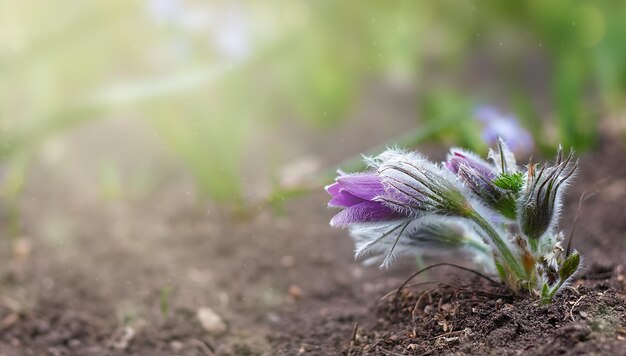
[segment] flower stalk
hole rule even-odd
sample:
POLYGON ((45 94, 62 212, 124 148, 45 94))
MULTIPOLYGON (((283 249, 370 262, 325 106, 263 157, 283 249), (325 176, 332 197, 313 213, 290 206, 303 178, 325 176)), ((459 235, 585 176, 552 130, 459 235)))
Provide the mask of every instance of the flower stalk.
POLYGON ((513 254, 501 237, 485 219, 477 213, 472 213, 470 216, 471 220, 475 222, 488 236, 496 247, 507 267, 519 278, 525 278, 526 274, 513 254))

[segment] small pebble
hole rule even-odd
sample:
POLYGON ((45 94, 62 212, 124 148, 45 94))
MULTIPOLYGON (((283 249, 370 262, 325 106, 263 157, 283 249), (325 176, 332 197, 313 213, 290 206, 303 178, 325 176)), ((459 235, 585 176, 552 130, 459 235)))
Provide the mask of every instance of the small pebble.
POLYGON ((184 346, 182 342, 175 340, 171 342, 170 343, 170 347, 173 351, 177 352, 183 349, 184 346))
POLYGON ((296 285, 291 285, 288 290, 288 294, 290 298, 290 299, 295 300, 301 299, 303 295, 301 288, 296 285))
POLYGON ((23 260, 27 258, 30 254, 32 249, 32 247, 30 243, 27 239, 23 238, 20 238, 14 242, 13 249, 14 256, 19 260, 23 260))
POLYGON ((354 279, 359 279, 363 277, 364 272, 363 268, 357 266, 353 268, 352 267, 351 274, 354 279))
POLYGON ((220 316, 210 308, 206 307, 198 310, 196 315, 202 327, 206 331, 211 335, 220 335, 224 334, 227 330, 227 326, 220 316))
POLYGON ((581 317, 586 318, 588 317, 588 314, 586 312, 582 311, 579 312, 579 313, 581 317))
POLYGON ((272 312, 270 312, 267 314, 267 318, 269 322, 275 324, 280 322, 281 320, 280 316, 276 313, 272 312))

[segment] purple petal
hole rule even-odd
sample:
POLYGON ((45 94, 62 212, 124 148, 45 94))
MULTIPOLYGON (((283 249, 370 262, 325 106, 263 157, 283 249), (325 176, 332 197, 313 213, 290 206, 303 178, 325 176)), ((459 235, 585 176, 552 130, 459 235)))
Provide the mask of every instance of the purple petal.
POLYGON ((361 173, 359 174, 345 175, 337 178, 337 182, 341 187, 354 196, 367 200, 371 200, 384 192, 384 189, 380 179, 376 174, 370 173, 361 173))
POLYGON ((459 163, 458 160, 448 159, 444 164, 447 169, 455 174, 458 173, 458 169, 460 165, 460 161, 459 163))
POLYGON ((342 187, 340 183, 334 183, 325 187, 326 190, 332 197, 328 204, 329 207, 349 207, 363 202, 367 200, 355 196, 351 194, 342 187))
POLYGON ((470 168, 478 174, 486 179, 490 180, 495 178, 492 167, 487 163, 470 155, 465 154, 459 151, 453 150, 446 163, 446 167, 451 171, 457 175, 461 166, 465 166, 470 168))
POLYGON ((458 175, 465 184, 471 189, 475 192, 482 192, 491 194, 494 187, 490 182, 489 177, 482 176, 472 168, 464 165, 459 168, 458 175))
POLYGON ((325 187, 325 189, 332 197, 337 196, 340 192, 341 187, 339 183, 335 182, 335 183, 329 185, 325 187))
POLYGON ((328 202, 328 206, 333 207, 350 207, 367 201, 367 200, 357 197, 351 194, 344 189, 340 189, 338 194, 333 196, 331 200, 328 202))
POLYGON ((383 221, 395 220, 404 217, 401 214, 391 209, 379 202, 365 201, 365 202, 349 207, 340 212, 333 217, 330 223, 333 226, 343 226, 355 223, 383 221))

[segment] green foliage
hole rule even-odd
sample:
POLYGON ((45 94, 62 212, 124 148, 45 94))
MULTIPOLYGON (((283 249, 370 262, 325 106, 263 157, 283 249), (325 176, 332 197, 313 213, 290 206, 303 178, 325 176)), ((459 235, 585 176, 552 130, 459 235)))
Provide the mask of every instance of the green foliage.
POLYGON ((521 172, 514 172, 510 173, 504 173, 500 174, 497 178, 493 180, 493 184, 500 188, 518 193, 521 189, 524 183, 524 174, 521 172))
POLYGON ((559 270, 559 274, 560 278, 564 281, 574 274, 578 268, 580 263, 580 255, 575 250, 571 255, 564 260, 559 270))
POLYGON ((444 120, 453 123, 440 132, 436 138, 443 139, 451 138, 455 142, 460 145, 479 152, 485 151, 486 145, 480 137, 479 127, 475 121, 471 119, 473 115, 474 105, 471 100, 463 97, 457 93, 446 90, 434 90, 423 96, 420 116, 428 123, 436 123, 444 120))

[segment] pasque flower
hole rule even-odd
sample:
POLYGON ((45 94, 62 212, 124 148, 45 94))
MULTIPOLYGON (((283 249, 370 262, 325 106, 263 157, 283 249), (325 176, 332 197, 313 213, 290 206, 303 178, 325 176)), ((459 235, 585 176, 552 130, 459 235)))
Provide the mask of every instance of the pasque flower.
POLYGON ((370 159, 370 165, 377 171, 350 175, 342 173, 337 177, 335 183, 325 188, 332 196, 328 206, 345 208, 331 220, 331 225, 344 225, 357 222, 370 222, 394 220, 410 217, 417 217, 426 214, 436 214, 465 216, 470 208, 469 203, 461 192, 462 188, 447 171, 416 154, 397 150, 389 150, 378 157, 370 159))
POLYGON ((416 153, 391 148, 375 158, 366 158, 370 171, 352 174, 339 173, 335 183, 325 187, 332 197, 328 206, 343 209, 331 219, 331 225, 348 227, 355 242, 357 257, 370 256, 369 261, 382 261, 381 266, 388 266, 399 255, 456 252, 468 254, 484 270, 495 273, 514 291, 526 289, 541 297, 542 303, 550 302, 554 296, 578 270, 581 258, 576 251, 565 256, 561 245, 564 235, 555 229, 564 189, 577 169, 571 154, 565 158, 560 150, 555 164, 541 166, 529 164, 525 171, 517 165, 514 155, 503 140, 498 140, 495 148, 489 152, 487 161, 471 152, 453 148, 443 164, 435 164, 416 153))

